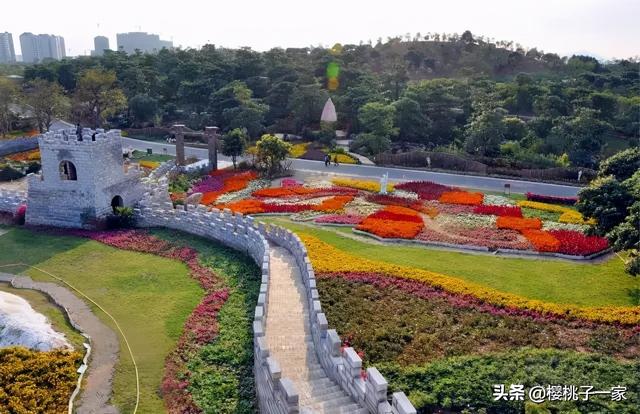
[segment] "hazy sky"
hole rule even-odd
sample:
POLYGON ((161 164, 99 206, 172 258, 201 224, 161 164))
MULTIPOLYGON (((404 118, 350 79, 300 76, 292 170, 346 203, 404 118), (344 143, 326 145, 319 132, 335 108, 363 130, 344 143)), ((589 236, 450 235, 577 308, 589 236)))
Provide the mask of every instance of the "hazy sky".
POLYGON ((578 52, 587 52, 606 58, 640 56, 640 0, 413 0, 366 1, 358 0, 326 0, 318 1, 292 0, 174 0, 170 1, 111 0, 107 1, 35 0, 25 1, 3 0, 0 9, 0 32, 13 32, 16 54, 20 48, 18 36, 24 32, 59 34, 65 37, 68 55, 88 54, 93 47, 93 37, 99 34, 109 36, 111 49, 116 49, 115 33, 140 30, 160 34, 162 38, 184 47, 198 47, 206 43, 229 47, 249 46, 259 51, 275 47, 301 47, 320 44, 355 43, 398 35, 433 32, 461 33, 467 29, 476 34, 514 42, 563 55, 578 52))

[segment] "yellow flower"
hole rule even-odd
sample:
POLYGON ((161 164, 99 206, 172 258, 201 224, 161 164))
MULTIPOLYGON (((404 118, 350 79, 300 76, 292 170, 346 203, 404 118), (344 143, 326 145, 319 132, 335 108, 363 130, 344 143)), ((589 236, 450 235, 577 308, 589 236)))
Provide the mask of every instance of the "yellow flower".
MULTIPOLYGON (((331 180, 333 184, 338 186, 349 187, 372 192, 380 192, 380 183, 373 181, 360 180, 348 178, 335 178, 331 180)), ((389 183, 387 186, 387 191, 389 192, 393 191, 394 185, 389 183)))
POLYGON ((544 211, 553 212, 564 213, 570 211, 575 211, 571 209, 563 206, 539 202, 525 200, 517 201, 517 206, 535 209, 544 211))
POLYGON ((593 225, 597 222, 593 218, 586 220, 581 213, 573 210, 570 210, 565 212, 559 217, 558 221, 562 223, 579 224, 586 224, 593 225))
POLYGON ((354 272, 373 272, 386 274, 394 277, 417 280, 456 294, 471 295, 487 302, 500 306, 527 309, 539 312, 602 322, 635 325, 640 323, 640 306, 630 307, 615 306, 595 307, 581 307, 573 305, 556 304, 534 299, 530 299, 514 294, 499 291, 495 289, 457 278, 425 270, 361 258, 342 251, 328 244, 313 236, 303 233, 299 235, 307 247, 309 257, 317 273, 354 272))

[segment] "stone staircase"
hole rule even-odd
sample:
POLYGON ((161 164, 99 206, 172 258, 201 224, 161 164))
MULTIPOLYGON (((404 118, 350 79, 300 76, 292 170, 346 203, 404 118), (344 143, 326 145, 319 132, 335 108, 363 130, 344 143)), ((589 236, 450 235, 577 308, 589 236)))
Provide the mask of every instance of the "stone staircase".
POLYGON ((299 269, 296 265, 295 259, 286 249, 270 243, 270 278, 265 335, 271 354, 278 362, 282 371, 282 376, 291 379, 299 395, 300 414, 365 414, 369 411, 359 405, 326 375, 317 357, 310 331, 308 308, 304 288, 299 269))

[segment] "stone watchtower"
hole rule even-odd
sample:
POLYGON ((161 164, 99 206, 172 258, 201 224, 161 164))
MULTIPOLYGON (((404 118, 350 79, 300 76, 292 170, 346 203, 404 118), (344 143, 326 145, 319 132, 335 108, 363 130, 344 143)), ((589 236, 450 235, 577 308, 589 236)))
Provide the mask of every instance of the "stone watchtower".
POLYGON ((119 130, 108 131, 84 129, 81 137, 77 136, 74 129, 46 133, 38 138, 42 164, 42 173, 29 176, 26 222, 32 225, 46 225, 66 227, 92 227, 97 221, 113 211, 117 206, 133 206, 141 197, 144 192, 140 180, 140 173, 137 169, 125 167, 122 150, 122 138, 119 130))

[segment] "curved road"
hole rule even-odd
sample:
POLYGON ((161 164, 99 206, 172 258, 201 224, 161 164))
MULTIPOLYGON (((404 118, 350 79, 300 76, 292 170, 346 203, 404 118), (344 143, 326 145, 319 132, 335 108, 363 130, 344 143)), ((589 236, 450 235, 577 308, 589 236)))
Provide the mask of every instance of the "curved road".
MULTIPOLYGON (((505 184, 510 184, 511 192, 518 193, 532 192, 540 194, 564 197, 575 197, 581 187, 510 179, 448 173, 362 165, 345 165, 326 167, 322 161, 317 161, 297 159, 290 159, 293 169, 299 171, 325 173, 329 172, 337 174, 374 179, 379 179, 386 171, 389 175, 389 179, 393 181, 420 180, 426 180, 452 186, 471 188, 485 191, 502 192, 505 184)), ((175 155, 175 145, 166 143, 139 140, 123 137, 123 146, 144 151, 150 147, 154 153, 175 155)), ((201 148, 185 147, 185 152, 187 157, 191 156, 203 159, 209 158, 207 149, 201 148)), ((230 158, 218 155, 219 164, 229 165, 230 158)))

